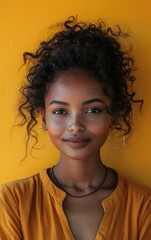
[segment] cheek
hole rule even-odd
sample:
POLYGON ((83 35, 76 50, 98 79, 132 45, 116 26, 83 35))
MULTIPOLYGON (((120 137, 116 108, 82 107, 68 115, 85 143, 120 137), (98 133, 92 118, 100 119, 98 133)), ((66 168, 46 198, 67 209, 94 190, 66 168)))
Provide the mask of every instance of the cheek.
POLYGON ((102 137, 107 138, 109 131, 111 123, 111 118, 110 116, 108 117, 104 117, 95 122, 95 124, 93 123, 92 122, 91 129, 92 134, 94 134, 94 136, 99 137, 97 138, 102 137))
POLYGON ((107 139, 109 134, 109 128, 110 130, 109 126, 111 125, 107 124, 105 125, 99 125, 95 126, 94 131, 90 133, 93 135, 94 142, 96 145, 97 146, 100 148, 103 146, 107 139))
POLYGON ((102 125, 98 124, 97 126, 96 124, 93 130, 93 131, 97 137, 98 134, 98 136, 103 135, 108 135, 109 129, 109 125, 102 125))
POLYGON ((61 120, 56 119, 52 117, 53 118, 48 117, 50 118, 46 118, 46 124, 47 128, 50 138, 54 138, 60 136, 62 133, 66 125, 66 122, 61 120))

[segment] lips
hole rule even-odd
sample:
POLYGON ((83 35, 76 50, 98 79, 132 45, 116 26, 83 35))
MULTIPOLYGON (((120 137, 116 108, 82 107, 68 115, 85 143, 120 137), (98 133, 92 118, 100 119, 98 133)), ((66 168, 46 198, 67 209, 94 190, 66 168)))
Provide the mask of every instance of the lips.
POLYGON ((75 149, 86 147, 89 143, 90 141, 91 140, 87 138, 75 137, 69 137, 71 138, 63 139, 63 140, 66 144, 72 148, 76 148, 75 149))

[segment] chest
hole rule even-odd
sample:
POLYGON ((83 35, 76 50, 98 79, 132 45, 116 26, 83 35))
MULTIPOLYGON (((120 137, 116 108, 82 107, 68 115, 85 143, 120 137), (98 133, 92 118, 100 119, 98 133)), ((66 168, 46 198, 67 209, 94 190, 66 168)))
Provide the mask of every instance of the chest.
POLYGON ((64 212, 66 216, 71 230, 74 236, 75 240, 95 240, 96 235, 103 217, 104 216, 104 212, 100 199, 96 198, 97 199, 92 199, 91 197, 87 199, 85 198, 74 199, 68 198, 64 199, 63 206, 64 212))

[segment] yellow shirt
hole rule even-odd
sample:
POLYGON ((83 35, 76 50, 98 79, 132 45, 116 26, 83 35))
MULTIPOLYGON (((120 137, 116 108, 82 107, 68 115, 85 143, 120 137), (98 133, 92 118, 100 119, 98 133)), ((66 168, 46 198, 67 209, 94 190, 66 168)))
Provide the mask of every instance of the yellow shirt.
MULTIPOLYGON (((46 169, 40 173, 28 178, 10 183, 2 186, 0 192, 0 240, 73 240, 74 238, 71 231, 66 217, 62 208, 62 203, 66 194, 61 190, 55 186, 48 176, 46 169)), ((102 202, 104 210, 104 216, 97 233, 96 240, 151 240, 151 190, 125 180, 119 175, 118 178, 118 185, 109 197, 102 202)))

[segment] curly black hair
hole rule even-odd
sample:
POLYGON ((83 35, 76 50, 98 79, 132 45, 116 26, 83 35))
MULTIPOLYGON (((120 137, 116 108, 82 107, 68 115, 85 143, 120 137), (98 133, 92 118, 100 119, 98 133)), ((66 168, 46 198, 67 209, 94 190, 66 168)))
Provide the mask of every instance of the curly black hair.
POLYGON ((113 119, 112 126, 113 128, 123 132, 124 135, 131 133, 132 123, 131 119, 132 107, 132 103, 140 103, 140 107, 144 100, 134 100, 135 93, 132 89, 132 84, 135 80, 133 73, 135 69, 133 58, 128 54, 130 53, 122 50, 119 38, 125 37, 125 36, 120 27, 116 25, 116 32, 113 28, 107 27, 101 20, 96 24, 85 23, 76 21, 76 18, 71 16, 62 25, 62 29, 60 29, 49 39, 40 43, 40 46, 35 53, 25 52, 23 55, 25 63, 29 62, 32 64, 27 75, 27 81, 25 85, 21 87, 22 101, 19 107, 19 113, 22 117, 22 121, 20 125, 26 125, 28 140, 30 136, 34 137, 38 141, 36 132, 34 127, 36 126, 38 117, 41 109, 45 107, 44 101, 47 89, 56 78, 56 76, 62 72, 74 69, 88 71, 95 75, 97 80, 102 83, 104 91, 111 101, 109 108, 107 109, 108 113, 112 115, 113 119))

